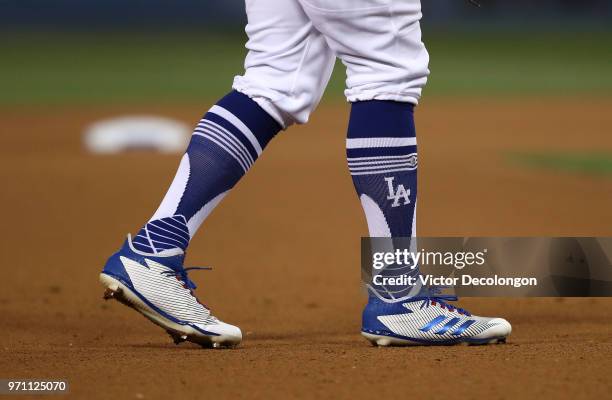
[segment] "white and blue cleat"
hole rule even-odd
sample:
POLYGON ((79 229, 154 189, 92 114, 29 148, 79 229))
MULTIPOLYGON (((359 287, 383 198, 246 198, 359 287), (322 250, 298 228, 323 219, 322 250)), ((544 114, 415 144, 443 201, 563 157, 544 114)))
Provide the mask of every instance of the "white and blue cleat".
POLYGON ((195 284, 188 278, 187 271, 195 268, 183 268, 185 253, 180 249, 170 249, 154 254, 149 254, 135 249, 129 235, 121 249, 110 257, 100 275, 100 281, 106 288, 104 299, 115 299, 139 312, 151 321, 166 330, 177 344, 186 341, 194 342, 204 347, 234 347, 241 342, 242 334, 238 327, 222 322, 212 315, 209 309, 199 302, 194 294, 195 284))
POLYGON ((455 297, 442 295, 440 296, 432 295, 410 298, 404 301, 389 302, 371 293, 369 299, 362 316, 362 335, 374 345, 379 346, 443 345, 465 344, 480 345, 484 344, 505 343, 506 339, 512 330, 509 322, 501 318, 490 318, 474 316, 465 310, 450 305, 444 300, 456 300, 455 297))

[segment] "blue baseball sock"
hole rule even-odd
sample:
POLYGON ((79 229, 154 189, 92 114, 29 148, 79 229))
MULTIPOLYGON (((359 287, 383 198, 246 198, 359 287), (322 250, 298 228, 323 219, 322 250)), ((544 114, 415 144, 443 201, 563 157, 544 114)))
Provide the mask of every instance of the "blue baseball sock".
POLYGON ((213 209, 248 170, 268 143, 280 131, 281 126, 254 101, 247 96, 233 90, 208 111, 200 121, 194 131, 189 146, 181 161, 175 177, 166 195, 158 209, 151 219, 133 239, 134 248, 149 253, 157 253, 164 250, 175 248, 185 249, 201 224, 213 209))
MULTIPOLYGON (((415 223, 417 196, 417 146, 412 104, 390 101, 373 100, 353 103, 350 116, 347 139, 347 159, 353 182, 366 216, 370 237, 416 237, 415 223)), ((389 299, 396 299, 408 296, 415 287, 406 285, 380 286, 374 285, 373 289, 380 295, 389 299)), ((418 268, 412 269, 407 266, 391 266, 382 271, 382 276, 398 276, 403 275, 418 276, 418 268)))

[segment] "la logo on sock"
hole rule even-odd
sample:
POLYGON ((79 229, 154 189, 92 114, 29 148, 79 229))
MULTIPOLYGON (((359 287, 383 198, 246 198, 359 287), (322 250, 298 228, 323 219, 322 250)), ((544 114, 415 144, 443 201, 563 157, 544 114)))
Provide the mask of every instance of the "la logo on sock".
POLYGON ((403 184, 399 184, 395 190, 393 184, 395 177, 386 177, 383 179, 387 182, 389 193, 387 197, 388 200, 393 200, 392 207, 396 207, 400 206, 400 198, 404 200, 402 205, 406 205, 411 203, 409 197, 411 192, 409 188, 407 191, 403 184))

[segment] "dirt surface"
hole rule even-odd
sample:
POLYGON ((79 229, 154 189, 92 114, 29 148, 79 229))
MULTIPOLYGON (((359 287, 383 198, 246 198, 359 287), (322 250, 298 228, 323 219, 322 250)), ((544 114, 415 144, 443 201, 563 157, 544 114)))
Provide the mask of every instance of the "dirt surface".
MULTIPOLYGON (((88 107, 0 110, 0 176, 3 187, 0 203, 3 209, 1 311, 0 378, 64 378, 70 380, 72 396, 83 398, 404 398, 605 398, 612 389, 612 299, 466 299, 460 304, 478 314, 507 317, 515 327, 507 345, 480 347, 374 348, 359 336, 360 312, 364 302, 359 283, 359 238, 367 229, 343 158, 348 106, 328 105, 319 109, 308 126, 295 128, 275 139, 253 170, 210 217, 191 245, 188 264, 215 266, 214 271, 193 276, 201 299, 221 318, 242 328, 245 342, 236 350, 204 350, 189 344, 175 346, 162 330, 116 302, 103 302, 97 276, 107 256, 119 246, 125 234, 137 230, 156 208, 173 175, 180 156, 134 153, 115 156, 91 156, 81 149, 80 134, 86 124, 101 118, 129 112, 159 113, 193 123, 210 104, 181 107, 88 107)), ((533 170, 507 162, 506 151, 591 150, 612 149, 610 99, 550 100, 521 101, 429 100, 417 112, 420 152, 419 234, 424 235, 612 235, 611 178, 533 170)))

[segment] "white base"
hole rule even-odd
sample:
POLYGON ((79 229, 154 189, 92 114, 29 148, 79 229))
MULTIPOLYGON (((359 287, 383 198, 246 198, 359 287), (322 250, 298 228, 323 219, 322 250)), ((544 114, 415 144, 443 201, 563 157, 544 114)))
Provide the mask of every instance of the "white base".
MULTIPOLYGON (((392 346, 419 346, 438 345, 435 343, 424 343, 403 339, 381 335, 377 335, 364 332, 361 332, 363 336, 375 346, 385 347, 392 346)), ((476 343, 462 342, 452 343, 450 344, 444 343, 438 344, 447 346, 452 345, 474 345, 497 344, 505 343, 507 338, 503 337, 504 338, 493 338, 487 341, 476 343)))

